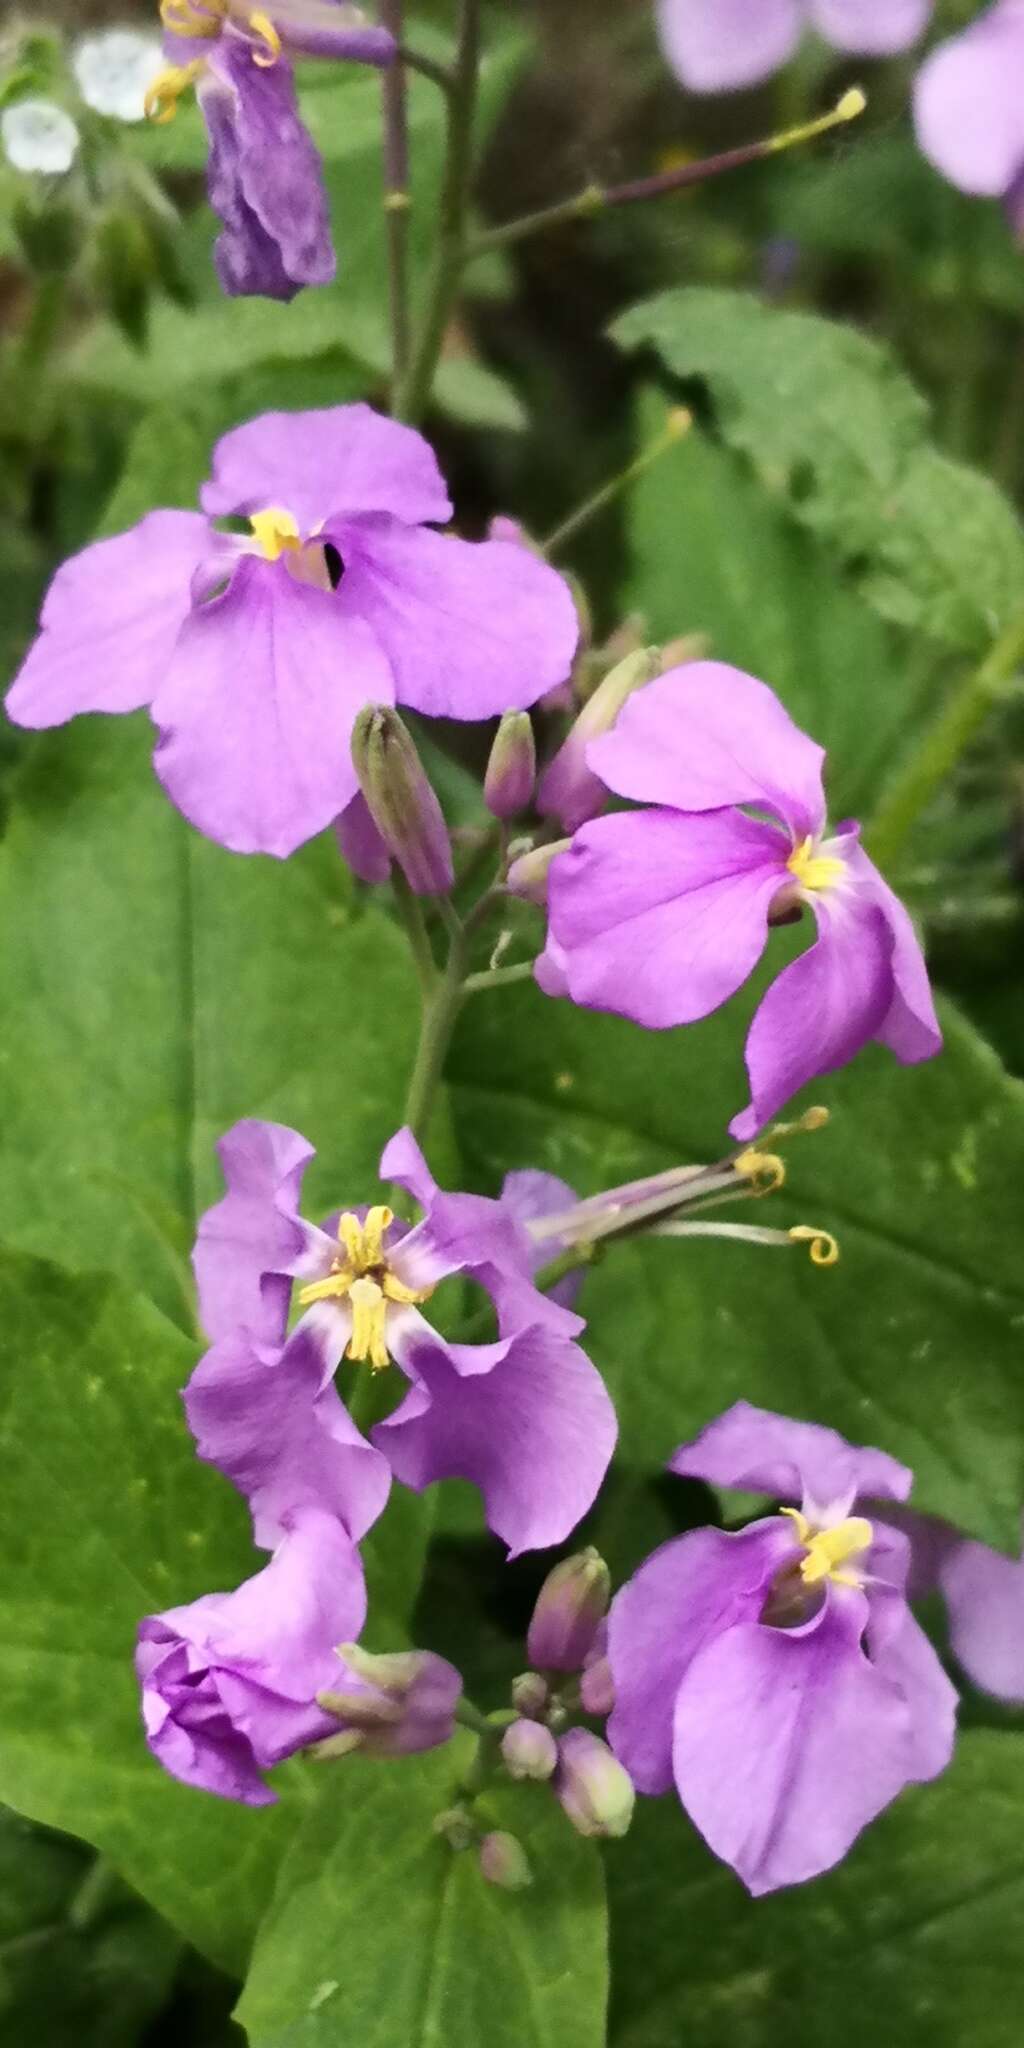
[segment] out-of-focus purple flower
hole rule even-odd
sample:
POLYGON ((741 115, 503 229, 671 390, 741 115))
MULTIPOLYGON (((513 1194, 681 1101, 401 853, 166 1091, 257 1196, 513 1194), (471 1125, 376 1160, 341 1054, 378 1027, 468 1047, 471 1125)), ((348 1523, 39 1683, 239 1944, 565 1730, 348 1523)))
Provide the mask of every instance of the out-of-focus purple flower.
POLYGON ((305 53, 376 65, 390 64, 397 50, 391 34, 365 23, 356 9, 328 0, 269 0, 266 10, 254 11, 237 0, 164 0, 160 10, 166 31, 165 50, 172 63, 152 80, 144 101, 150 117, 162 123, 172 118, 182 92, 194 84, 209 136, 208 184, 210 203, 223 223, 214 251, 219 280, 228 295, 261 295, 287 302, 304 285, 325 284, 335 277, 335 260, 319 156, 299 114, 289 55, 305 53))
POLYGON ((931 12, 932 0, 657 0, 657 21, 666 58, 685 86, 697 93, 711 93, 750 86, 770 76, 790 58, 804 30, 812 28, 839 50, 870 56, 887 55, 908 48, 924 30, 931 12))
POLYGON ((1024 1558, 1009 1558, 938 1518, 904 1508, 894 1520, 911 1542, 909 1593, 915 1599, 939 1590, 946 1604, 951 1646, 957 1661, 975 1686, 1011 1704, 1024 1704, 1024 1558))
POLYGON ((358 1551, 335 1517, 312 1509, 292 1516, 284 1527, 278 1548, 265 1568, 230 1594, 211 1594, 146 1619, 140 1625, 136 1657, 146 1738, 152 1752, 170 1774, 186 1783, 252 1805, 271 1803, 275 1797, 261 1775, 276 1763, 329 1734, 336 1723, 316 1703, 316 1694, 338 1679, 337 1642, 358 1634, 365 1618, 365 1588, 358 1551))
POLYGON ((940 44, 925 60, 914 87, 914 112, 917 137, 924 154, 954 185, 971 194, 1003 198, 1015 230, 1024 234, 1024 91, 1024 0, 999 0, 962 33, 940 44))
POLYGON ((601 1378, 574 1342, 582 1320, 532 1286, 534 1251, 513 1210, 500 1201, 440 1191, 409 1131, 399 1132, 381 1156, 381 1178, 405 1187, 425 1211, 421 1223, 407 1227, 383 1205, 345 1209, 322 1230, 298 1215, 299 1181, 313 1151, 296 1132, 252 1120, 235 1126, 219 1144, 228 1193, 200 1222, 195 1258, 202 1318, 213 1344, 186 1389, 186 1409, 201 1455, 224 1471, 252 1504, 257 1542, 273 1543, 284 1517, 299 1504, 315 1504, 337 1515, 357 1540, 384 1506, 391 1475, 418 1490, 443 1477, 467 1477, 481 1488, 489 1524, 514 1553, 561 1542, 590 1506, 608 1466, 616 1436, 615 1414, 601 1378), (337 1394, 333 1378, 344 1357, 383 1370, 393 1360, 411 1384, 402 1405, 364 1441, 337 1394), (489 1295, 496 1314, 498 1340, 484 1344, 448 1343, 421 1313, 439 1281, 460 1272, 489 1295), (298 1281, 299 1321, 287 1332, 291 1282, 298 1281))
POLYGON ((56 725, 83 711, 128 712, 147 705, 160 734, 154 765, 169 797, 199 830, 233 850, 285 856, 344 812, 358 793, 350 743, 354 719, 363 704, 402 703, 429 715, 478 720, 531 702, 570 670, 577 629, 572 599, 560 576, 522 548, 503 542, 470 543, 433 529, 453 511, 431 448, 417 432, 358 404, 316 412, 267 414, 227 434, 215 445, 212 476, 201 491, 202 512, 156 510, 123 535, 97 542, 61 566, 44 600, 41 629, 7 697, 12 720, 34 728, 56 725), (247 518, 249 534, 224 534, 212 521, 247 518))
POLYGON ((950 1761, 957 1695, 905 1600, 910 1545, 897 1526, 853 1512, 866 1499, 903 1502, 913 1481, 910 1472, 880 1450, 855 1448, 831 1430, 761 1411, 741 1401, 669 1461, 675 1472, 800 1503, 732 1535, 707 1527, 668 1542, 651 1556, 615 1598, 609 1616, 609 1656, 616 1697, 608 1737, 641 1792, 656 1795, 675 1785, 681 1801, 715 1853, 731 1864, 754 1895, 811 1878, 839 1861, 863 1827, 908 1783, 934 1778, 950 1761))
POLYGON ((764 950, 770 926, 812 908, 819 932, 815 943, 778 976, 756 1012, 745 1047, 752 1102, 729 1126, 735 1138, 747 1141, 804 1084, 843 1065, 872 1038, 909 1064, 932 1056, 942 1048, 925 966, 908 914, 860 846, 858 824, 847 820, 828 836, 822 778, 823 750, 797 728, 770 689, 754 678, 717 662, 693 662, 661 677, 630 698, 612 731, 589 746, 588 763, 612 791, 650 807, 594 820, 577 833, 569 850, 551 865, 548 890, 550 934, 536 977, 543 989, 658 1029, 692 1022, 717 1008, 748 978, 764 950))
POLYGON ((418 1650, 381 1654, 367 1653, 355 1642, 339 1644, 331 1685, 318 1693, 317 1703, 340 1729, 318 1744, 317 1755, 322 1758, 348 1754, 358 1748, 363 1754, 384 1757, 417 1753, 443 1745, 453 1736, 455 1712, 462 1693, 462 1677, 449 1662, 432 1652, 418 1650))
POLYGON ((632 1819, 635 1802, 635 1788, 627 1771, 601 1738, 584 1728, 573 1728, 560 1738, 558 1767, 552 1782, 556 1796, 577 1832, 588 1837, 619 1838, 627 1832, 632 1819))
POLYGON ((529 1626, 527 1652, 531 1665, 544 1671, 579 1672, 593 1646, 608 1609, 611 1586, 610 1570, 592 1545, 555 1566, 541 1588, 529 1626))

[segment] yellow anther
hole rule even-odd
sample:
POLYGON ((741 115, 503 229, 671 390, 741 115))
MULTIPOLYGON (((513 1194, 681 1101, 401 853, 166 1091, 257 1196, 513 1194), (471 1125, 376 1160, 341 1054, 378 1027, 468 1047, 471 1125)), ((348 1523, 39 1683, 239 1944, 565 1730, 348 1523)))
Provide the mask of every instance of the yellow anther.
POLYGON ((275 562, 284 551, 298 551, 302 544, 298 526, 292 514, 282 508, 271 507, 250 516, 250 526, 261 551, 267 560, 275 562))
POLYGON ((271 68, 277 61, 281 54, 282 47, 280 35, 268 14, 260 11, 248 15, 248 27, 262 42, 265 48, 253 51, 253 62, 261 68, 271 68))
POLYGON ((381 1282, 386 1299, 399 1305, 418 1305, 428 1300, 433 1291, 431 1287, 417 1290, 409 1287, 401 1281, 389 1269, 384 1271, 381 1282))
POLYGON ((162 25, 169 33, 188 38, 213 39, 219 34, 227 9, 228 0, 200 0, 200 4, 195 4, 195 0, 161 0, 159 12, 162 25))
POLYGON ((733 1162, 735 1171, 750 1180, 752 1192, 758 1195, 769 1194, 777 1191, 783 1187, 786 1177, 785 1163, 779 1155, 760 1151, 754 1147, 748 1147, 737 1155, 733 1162))
POLYGON ((798 1244, 808 1243, 810 1261, 818 1267, 827 1268, 839 1263, 840 1247, 836 1238, 830 1233, 815 1226, 802 1225, 793 1227, 787 1232, 791 1242, 798 1244))
POLYGON ((823 1105, 810 1106, 797 1120, 776 1123, 772 1125, 768 1134, 772 1139, 783 1139, 791 1136, 812 1133, 826 1126, 830 1120, 830 1111, 823 1105))
POLYGON ((845 863, 838 857, 818 854, 814 850, 815 841, 808 835, 792 852, 787 862, 787 867, 803 890, 813 893, 823 892, 835 886, 842 878, 845 872, 845 863))
POLYGON ((183 93, 190 87, 205 68, 204 60, 196 59, 181 67, 173 66, 165 68, 153 79, 144 96, 144 110, 147 117, 157 125, 164 125, 175 117, 178 101, 183 93))
POLYGON ((830 1528, 815 1530, 801 1510, 784 1508, 780 1512, 794 1522, 798 1539, 807 1553, 801 1563, 801 1577, 806 1585, 812 1586, 828 1580, 837 1584, 858 1587, 862 1582, 857 1570, 847 1571, 841 1569, 850 1558, 860 1555, 870 1547, 874 1539, 872 1523, 861 1517, 848 1518, 830 1528))
POLYGON ((389 1360, 386 1338, 386 1303, 383 1291, 376 1281, 364 1276, 351 1281, 349 1292, 353 1318, 351 1335, 346 1354, 351 1362, 369 1361, 373 1372, 387 1368, 389 1360))
POLYGON ((369 1208, 362 1230, 362 1250, 361 1254, 364 1271, 379 1265, 383 1258, 383 1238, 394 1219, 392 1209, 381 1205, 369 1208))
POLYGON ((341 1300, 347 1297, 353 1283, 353 1274, 346 1269, 339 1268, 321 1280, 307 1284, 300 1289, 298 1295, 299 1306, 305 1308, 318 1301, 325 1300, 341 1300))

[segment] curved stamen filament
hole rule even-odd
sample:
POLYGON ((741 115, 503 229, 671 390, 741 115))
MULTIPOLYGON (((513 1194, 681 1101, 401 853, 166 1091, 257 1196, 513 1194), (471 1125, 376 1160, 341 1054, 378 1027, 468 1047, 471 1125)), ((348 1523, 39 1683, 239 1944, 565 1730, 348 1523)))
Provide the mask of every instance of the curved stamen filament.
POLYGON ((774 1193, 782 1188, 786 1179, 786 1169, 784 1161, 778 1154, 763 1152, 751 1147, 738 1154, 732 1163, 736 1172, 749 1179, 752 1192, 758 1195, 774 1193))
POLYGON ((187 38, 214 39, 219 34, 227 9, 227 0, 189 0, 161 0, 159 11, 162 25, 170 33, 187 38))
POLYGON ((281 54, 282 46, 280 36, 269 15, 261 10, 248 15, 248 27, 260 40, 264 47, 253 51, 253 61, 259 68, 271 68, 277 61, 281 54))
POLYGON ((164 125, 174 119, 180 97, 195 81, 206 67, 204 59, 196 59, 181 67, 173 66, 165 68, 152 81, 145 94, 144 109, 146 117, 158 125, 164 125))
POLYGON ((840 1249, 837 1239, 824 1229, 809 1225, 799 1225, 791 1228, 787 1234, 791 1242, 798 1243, 808 1243, 810 1262, 819 1267, 833 1267, 840 1259, 840 1249))

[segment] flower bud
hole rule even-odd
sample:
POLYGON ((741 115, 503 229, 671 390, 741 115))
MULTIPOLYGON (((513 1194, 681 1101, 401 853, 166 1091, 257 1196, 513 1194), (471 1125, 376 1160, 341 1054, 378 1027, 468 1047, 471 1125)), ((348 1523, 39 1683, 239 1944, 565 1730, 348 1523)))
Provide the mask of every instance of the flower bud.
POLYGON ((515 1837, 505 1831, 492 1831, 482 1838, 479 1849, 479 1864, 482 1875, 490 1883, 507 1890, 516 1891, 528 1887, 533 1881, 529 1864, 522 1846, 515 1837))
POLYGON ((373 1755, 409 1754, 437 1747, 451 1738, 455 1710, 462 1691, 461 1677, 451 1665, 434 1653, 418 1651, 376 1656, 350 1642, 337 1651, 343 1667, 339 1688, 317 1694, 319 1708, 343 1724, 340 1735, 329 1737, 316 1748, 319 1756, 343 1755, 356 1746, 373 1755))
POLYGON ((513 861, 507 876, 507 886, 511 894, 545 907, 549 872, 553 860, 569 848, 570 839, 561 839, 545 845, 533 848, 513 861))
POLYGON ((593 1644, 609 1604, 611 1585, 609 1569, 592 1546, 555 1566, 542 1586, 529 1627, 527 1646, 531 1663, 545 1670, 578 1671, 593 1644))
POLYGON ((531 719, 526 711, 510 711, 502 717, 491 751, 484 783, 484 800, 492 815, 501 820, 510 818, 526 809, 532 798, 536 774, 536 749, 531 719))
POLYGON ((531 1671, 520 1675, 514 1680, 511 1689, 512 1703, 522 1716, 538 1719, 543 1716, 549 1697, 549 1687, 541 1674, 531 1671))
POLYGON ((413 892, 425 895, 444 893, 452 886, 453 874, 450 844, 441 807, 421 765, 412 737, 396 712, 388 706, 367 706, 357 715, 352 736, 352 757, 369 813, 389 853, 399 863, 413 892))
POLYGON ((555 817, 571 833, 602 809, 608 792, 587 764, 586 750, 589 743, 610 729, 630 694, 657 677, 661 668, 660 650, 647 648, 631 653, 605 676, 578 716, 563 745, 540 777, 536 799, 541 815, 555 817))
POLYGON ((574 1727, 559 1742, 559 1764, 554 1783, 556 1794, 572 1825, 584 1836, 621 1837, 629 1828, 635 1804, 635 1791, 631 1778, 603 1741, 588 1730, 574 1727))
POLYGON ((537 1720, 520 1719, 510 1725, 503 1736, 501 1746, 505 1767, 514 1779, 531 1779, 543 1782, 552 1776, 558 1761, 558 1751, 555 1739, 550 1730, 537 1720))
POLYGON ((613 1710, 615 1697, 610 1663, 606 1655, 598 1655, 585 1665, 580 1681, 580 1698, 583 1709, 587 1714, 598 1717, 605 1717, 613 1710))

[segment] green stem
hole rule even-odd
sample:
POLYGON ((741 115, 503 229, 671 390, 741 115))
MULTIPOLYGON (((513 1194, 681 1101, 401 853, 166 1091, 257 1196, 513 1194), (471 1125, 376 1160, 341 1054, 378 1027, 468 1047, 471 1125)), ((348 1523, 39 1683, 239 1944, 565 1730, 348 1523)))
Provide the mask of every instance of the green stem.
POLYGON ((404 0, 380 0, 380 22, 394 36, 400 52, 395 62, 385 68, 382 76, 384 180, 393 376, 392 391, 396 394, 407 371, 410 345, 410 323, 408 281, 408 227, 410 203, 407 86, 401 47, 404 19, 404 0))
POLYGON ((681 441, 692 425, 692 416, 685 408, 677 407, 670 411, 664 428, 627 468, 608 481, 586 499, 554 529, 543 544, 542 552, 548 560, 560 553, 571 540, 661 457, 681 441))
POLYGON ((505 967, 485 970, 467 976, 462 985, 462 992, 464 997, 477 993, 532 980, 534 963, 530 961, 505 967))
POLYGON ((39 280, 27 322, 18 342, 20 360, 24 368, 38 376, 48 361, 58 337, 66 303, 66 283, 63 276, 44 276, 39 280))
POLYGON ((486 1739, 493 1740, 497 1731, 486 1715, 463 1696, 459 1701, 454 1712, 454 1718, 457 1723, 486 1739))
POLYGON ((464 267, 469 203, 474 163, 474 132, 480 56, 480 0, 459 0, 458 35, 448 100, 447 154, 440 208, 438 244, 430 298, 408 375, 402 379, 395 398, 395 416, 415 423, 428 405, 449 319, 456 303, 464 267))
POLYGON ((425 991, 418 1048, 406 1098, 404 1121, 420 1141, 425 1136, 454 1028, 462 1002, 467 950, 466 933, 461 930, 453 936, 445 969, 432 991, 425 991))
POLYGON ((438 983, 438 971, 425 921, 422 900, 412 890, 399 864, 395 861, 392 868, 392 887, 396 909, 407 936, 425 1002, 430 998, 438 983))
POLYGON ((883 869, 894 862, 916 820, 953 771, 990 712, 1024 662, 1024 616, 1019 616, 1006 628, 979 667, 970 674, 946 702, 876 812, 865 832, 865 840, 873 858, 883 869))

